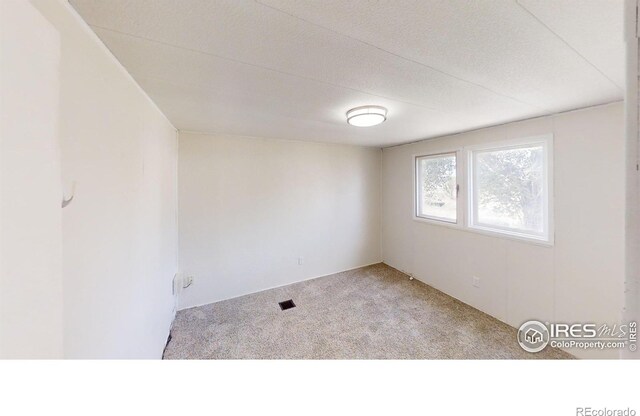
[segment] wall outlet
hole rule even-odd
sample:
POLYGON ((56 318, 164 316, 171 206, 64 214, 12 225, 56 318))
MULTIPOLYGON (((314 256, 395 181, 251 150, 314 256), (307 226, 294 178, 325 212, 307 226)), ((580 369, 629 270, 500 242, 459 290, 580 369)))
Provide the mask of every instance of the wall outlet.
POLYGON ((473 276, 472 283, 473 286, 477 288, 481 287, 480 286, 480 278, 475 276, 473 276))
POLYGON ((304 263, 304 257, 298 257, 298 265, 303 265, 304 263))

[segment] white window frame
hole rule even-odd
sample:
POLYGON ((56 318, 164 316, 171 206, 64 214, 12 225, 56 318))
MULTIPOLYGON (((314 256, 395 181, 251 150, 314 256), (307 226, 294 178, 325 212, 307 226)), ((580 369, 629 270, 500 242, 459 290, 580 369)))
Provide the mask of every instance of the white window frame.
POLYGON ((460 180, 462 172, 460 164, 462 158, 459 150, 452 150, 435 153, 431 153, 419 155, 414 155, 414 202, 413 215, 416 220, 441 224, 456 227, 461 226, 464 215, 460 198, 461 192, 460 180), (425 215, 421 215, 420 210, 420 206, 422 194, 419 177, 420 176, 419 165, 420 161, 425 159, 442 157, 444 156, 454 156, 456 161, 456 185, 457 189, 456 196, 456 220, 454 221, 447 218, 425 215))
POLYGON ((467 210, 467 223, 469 228, 493 234, 502 234, 513 238, 536 241, 553 245, 553 135, 548 135, 538 136, 492 143, 490 144, 474 146, 467 148, 467 193, 468 197, 467 210), (474 188, 475 179, 474 155, 481 152, 507 150, 530 147, 541 146, 544 154, 543 171, 544 194, 543 199, 543 232, 539 233, 520 230, 488 224, 483 224, 477 221, 477 194, 474 188))
POLYGON ((508 140, 496 141, 490 143, 456 148, 413 155, 413 171, 414 184, 412 216, 415 221, 501 238, 521 241, 544 246, 554 246, 553 171, 553 133, 543 135, 508 140), (544 155, 544 163, 543 167, 546 190, 543 203, 544 227, 544 232, 538 235, 489 225, 478 224, 474 223, 473 152, 480 151, 501 150, 542 144, 544 155), (420 191, 418 178, 419 174, 418 164, 420 159, 455 154, 456 158, 457 206, 457 218, 456 222, 440 218, 420 215, 419 206, 420 191))

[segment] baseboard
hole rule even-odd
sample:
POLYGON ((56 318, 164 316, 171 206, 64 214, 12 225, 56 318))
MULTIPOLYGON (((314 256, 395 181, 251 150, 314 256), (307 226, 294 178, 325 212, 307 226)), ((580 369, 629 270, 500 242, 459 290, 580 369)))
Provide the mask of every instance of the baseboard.
POLYGON ((178 311, 186 310, 199 307, 237 298, 253 294, 262 292, 295 284, 325 277, 341 273, 352 271, 379 264, 383 264, 383 261, 377 261, 375 262, 335 272, 312 277, 306 278, 292 282, 276 286, 272 286, 267 288, 245 293, 241 295, 229 297, 211 302, 204 303, 190 306, 183 308, 179 308, 178 311))
MULTIPOLYGON (((419 282, 428 286, 476 310, 486 315, 491 317, 504 324, 516 330, 518 329, 509 323, 472 305, 468 303, 445 291, 438 288, 416 276, 403 271, 387 263, 383 259, 382 263, 391 268, 401 273, 406 275, 408 277, 412 277, 419 282)), ((576 355, 575 356, 576 351, 572 351, 564 348, 559 349, 570 354, 577 359, 582 358, 576 355)))

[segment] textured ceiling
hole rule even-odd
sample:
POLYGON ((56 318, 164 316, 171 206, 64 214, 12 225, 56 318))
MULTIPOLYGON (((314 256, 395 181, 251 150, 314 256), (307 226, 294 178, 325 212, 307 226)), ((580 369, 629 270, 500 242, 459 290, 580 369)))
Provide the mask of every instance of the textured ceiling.
POLYGON ((330 0, 69 0, 75 8, 179 130, 383 146, 418 140, 622 99, 624 83, 624 50, 622 20, 623 0, 420 0, 356 1, 330 0), (388 107, 388 121, 376 127, 362 128, 346 125, 345 111, 367 103, 388 107))

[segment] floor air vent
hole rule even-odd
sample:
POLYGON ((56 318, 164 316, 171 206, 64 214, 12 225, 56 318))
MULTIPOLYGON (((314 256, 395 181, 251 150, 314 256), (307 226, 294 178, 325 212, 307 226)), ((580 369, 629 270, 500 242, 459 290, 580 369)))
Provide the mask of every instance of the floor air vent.
POLYGON ((292 299, 281 302, 279 302, 279 305, 282 311, 289 309, 296 307, 296 306, 292 300, 290 300, 292 299))

